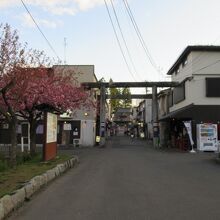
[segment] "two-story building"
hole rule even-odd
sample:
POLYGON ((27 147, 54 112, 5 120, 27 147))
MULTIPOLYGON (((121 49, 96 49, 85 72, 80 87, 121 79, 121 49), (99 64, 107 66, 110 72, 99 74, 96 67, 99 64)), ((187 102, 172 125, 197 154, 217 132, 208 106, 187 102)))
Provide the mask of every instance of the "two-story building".
MULTIPOLYGON (((64 114, 59 117, 58 122, 58 144, 64 145, 73 144, 78 144, 82 146, 94 146, 95 144, 96 131, 97 119, 97 109, 92 107, 88 109, 82 108, 77 110, 71 114, 64 114)), ((97 79, 95 73, 94 65, 57 65, 53 67, 56 74, 72 74, 79 84, 85 82, 97 82, 97 79)), ((90 98, 96 101, 98 97, 98 89, 91 89, 90 94, 92 94, 90 98)))
POLYGON ((196 125, 202 123, 211 123, 218 124, 220 121, 220 69, 220 46, 188 46, 182 53, 177 60, 169 70, 167 74, 170 75, 172 80, 180 83, 178 87, 173 88, 169 94, 169 113, 160 117, 160 121, 166 121, 170 126, 170 132, 171 144, 174 146, 178 146, 184 149, 190 148, 186 130, 183 121, 192 121, 192 134, 195 144, 196 142, 196 125))

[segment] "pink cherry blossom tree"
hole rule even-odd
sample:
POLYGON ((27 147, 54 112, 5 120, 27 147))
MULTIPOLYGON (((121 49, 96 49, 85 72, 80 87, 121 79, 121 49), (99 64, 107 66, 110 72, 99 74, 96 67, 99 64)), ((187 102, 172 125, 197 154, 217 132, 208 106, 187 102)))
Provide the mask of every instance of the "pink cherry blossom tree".
POLYGON ((82 87, 75 82, 74 76, 55 75, 52 68, 44 68, 41 67, 37 68, 27 68, 16 74, 16 79, 17 83, 11 90, 11 94, 19 93, 19 97, 16 101, 19 106, 19 110, 18 115, 28 120, 30 124, 30 141, 31 155, 34 155, 36 152, 36 129, 43 115, 43 109, 40 107, 43 105, 49 106, 53 111, 53 109, 58 112, 63 113, 68 110, 73 112, 78 109, 83 107, 85 108, 89 108, 93 106, 93 102, 89 97, 89 93, 85 91, 82 87))
POLYGON ((17 120, 16 111, 19 110, 17 105, 13 105, 13 100, 10 99, 8 95, 9 90, 14 86, 14 79, 13 74, 16 69, 20 66, 24 65, 25 58, 26 44, 22 45, 19 41, 19 37, 17 31, 12 31, 9 25, 7 23, 6 25, 0 24, 0 113, 8 123, 11 131, 11 144, 9 148, 10 163, 11 167, 16 165, 16 152, 17 140, 16 136, 17 120))
POLYGON ((77 109, 83 107, 87 108, 93 106, 93 102, 88 98, 89 94, 77 83, 72 74, 59 75, 55 74, 52 68, 48 68, 52 62, 42 51, 27 49, 27 44, 21 44, 16 30, 13 31, 7 23, 6 25, 0 25, 0 113, 9 124, 11 135, 11 144, 9 148, 10 162, 11 166, 16 166, 16 159, 17 137, 16 133, 18 122, 18 116, 20 116, 27 120, 30 124, 31 154, 34 155, 36 150, 36 129, 39 122, 42 118, 43 111, 40 107, 43 105, 47 105, 59 112, 64 112, 69 110, 74 112, 77 109))

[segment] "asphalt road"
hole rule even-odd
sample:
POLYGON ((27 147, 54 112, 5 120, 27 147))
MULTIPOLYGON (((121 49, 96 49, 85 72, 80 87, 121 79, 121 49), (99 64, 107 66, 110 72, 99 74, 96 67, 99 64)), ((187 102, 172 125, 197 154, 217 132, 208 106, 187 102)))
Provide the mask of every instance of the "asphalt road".
POLYGON ((163 220, 197 220, 209 220, 220 219, 220 165, 213 160, 217 156, 212 153, 204 153, 192 154, 173 151, 163 151, 153 149, 150 145, 143 141, 130 140, 129 138, 117 137, 108 142, 107 148, 82 149, 75 152, 79 155, 81 161, 78 167, 69 171, 63 176, 56 180, 26 203, 21 209, 10 218, 16 220, 110 220, 152 220, 156 219, 163 220))

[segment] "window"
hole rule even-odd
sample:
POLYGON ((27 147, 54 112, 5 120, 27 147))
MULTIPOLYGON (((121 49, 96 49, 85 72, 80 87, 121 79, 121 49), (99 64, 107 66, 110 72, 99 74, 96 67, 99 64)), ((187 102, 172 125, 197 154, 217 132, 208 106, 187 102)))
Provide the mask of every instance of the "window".
POLYGON ((177 87, 176 86, 173 90, 173 103, 176 104, 184 100, 185 98, 185 82, 183 83, 177 87))
POLYGON ((220 77, 216 78, 206 78, 206 97, 220 97, 220 88, 219 90, 220 84, 220 77))
POLYGON ((168 98, 169 106, 170 107, 174 106, 173 105, 173 91, 170 91, 168 98))
POLYGON ((183 61, 182 66, 185 67, 186 66, 188 62, 187 58, 183 61))
POLYGON ((177 75, 180 71, 179 66, 175 71, 175 75, 177 75))

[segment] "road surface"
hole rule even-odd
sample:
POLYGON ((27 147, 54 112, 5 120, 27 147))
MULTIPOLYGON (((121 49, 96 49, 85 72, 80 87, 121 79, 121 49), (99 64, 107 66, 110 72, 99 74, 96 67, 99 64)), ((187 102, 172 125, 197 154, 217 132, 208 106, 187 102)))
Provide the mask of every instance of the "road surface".
POLYGON ((138 141, 123 137, 115 137, 109 141, 106 148, 81 149, 76 151, 79 156, 81 161, 78 167, 69 171, 35 196, 13 215, 10 219, 15 220, 110 220, 185 220, 220 219, 220 164, 217 164, 214 159, 217 156, 213 153, 206 153, 192 154, 173 151, 165 151, 153 149, 151 145, 145 141, 138 141))

